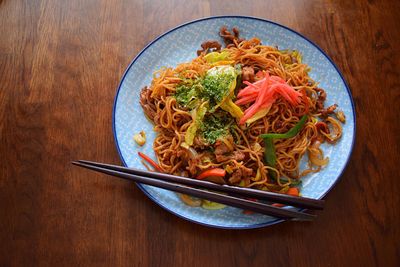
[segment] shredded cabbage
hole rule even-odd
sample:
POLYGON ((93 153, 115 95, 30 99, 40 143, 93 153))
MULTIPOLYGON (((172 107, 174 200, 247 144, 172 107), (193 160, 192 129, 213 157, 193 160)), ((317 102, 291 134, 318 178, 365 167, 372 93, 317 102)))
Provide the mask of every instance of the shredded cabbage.
POLYGON ((192 112, 192 120, 193 120, 187 131, 185 135, 185 143, 189 146, 193 145, 193 141, 197 131, 200 126, 203 119, 207 111, 208 107, 208 101, 204 102, 197 108, 192 112))
POLYGON ((213 52, 209 53, 203 57, 209 63, 215 63, 221 61, 226 61, 230 59, 230 53, 227 51, 224 51, 220 52, 213 52))

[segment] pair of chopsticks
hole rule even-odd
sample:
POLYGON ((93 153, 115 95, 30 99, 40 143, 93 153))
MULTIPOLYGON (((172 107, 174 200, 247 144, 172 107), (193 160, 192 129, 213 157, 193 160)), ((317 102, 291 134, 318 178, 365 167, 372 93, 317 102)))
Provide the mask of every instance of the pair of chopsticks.
POLYGON ((283 208, 277 207, 267 204, 250 200, 249 199, 265 200, 269 202, 285 204, 301 208, 312 209, 323 209, 324 201, 309 198, 292 196, 253 189, 225 185, 221 185, 205 181, 188 178, 172 175, 129 168, 113 165, 81 160, 72 162, 72 164, 85 168, 117 177, 181 193, 235 207, 267 215, 285 219, 310 220, 315 219, 315 215, 283 208), (228 193, 228 195, 219 193, 216 192, 228 193))

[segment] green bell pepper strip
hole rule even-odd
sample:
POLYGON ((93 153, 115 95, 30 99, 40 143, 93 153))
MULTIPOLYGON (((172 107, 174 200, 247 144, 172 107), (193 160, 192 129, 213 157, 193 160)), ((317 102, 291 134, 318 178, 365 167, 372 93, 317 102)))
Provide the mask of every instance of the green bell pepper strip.
MULTIPOLYGON (((276 163, 276 154, 275 147, 273 142, 273 138, 267 137, 265 138, 264 139, 265 148, 264 155, 264 160, 267 165, 271 167, 275 167, 276 163)), ((276 180, 276 172, 272 171, 270 174, 270 177, 274 180, 276 180)))
POLYGON ((268 138, 264 138, 265 150, 264 157, 265 163, 269 166, 274 167, 276 164, 276 153, 274 144, 272 138, 266 137, 268 138))
POLYGON ((262 138, 281 138, 279 139, 287 138, 291 138, 297 135, 304 125, 307 119, 307 115, 303 115, 299 122, 292 128, 287 132, 282 134, 280 133, 273 133, 263 134, 259 136, 262 138))
MULTIPOLYGON (((307 119, 307 115, 303 115, 303 116, 297 124, 287 132, 283 134, 272 133, 259 135, 264 139, 265 148, 264 155, 264 160, 267 165, 271 167, 275 167, 276 163, 276 154, 275 147, 273 141, 274 138, 291 138, 297 135, 304 125, 307 119)), ((272 179, 276 179, 276 174, 275 172, 271 172, 271 177, 272 179)))

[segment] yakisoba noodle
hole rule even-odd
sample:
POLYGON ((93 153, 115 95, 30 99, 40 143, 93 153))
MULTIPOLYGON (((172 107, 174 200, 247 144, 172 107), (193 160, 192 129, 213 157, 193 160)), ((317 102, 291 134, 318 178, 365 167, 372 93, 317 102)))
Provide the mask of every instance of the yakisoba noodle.
MULTIPOLYGON (((221 50, 216 42, 208 42, 202 45, 203 50, 198 52, 199 56, 190 62, 180 64, 175 68, 163 68, 155 73, 151 85, 142 89, 140 101, 146 115, 155 125, 154 129, 157 133, 153 146, 159 165, 164 172, 195 178, 204 171, 217 168, 226 170, 225 177, 208 177, 204 178, 215 182, 285 193, 292 187, 297 186, 301 177, 312 172, 317 172, 328 163, 319 145, 325 141, 333 143, 340 139, 342 128, 338 119, 344 122, 344 113, 336 111, 336 105, 324 108, 326 94, 309 75, 310 68, 301 62, 301 55, 296 51, 280 50, 276 47, 263 45, 257 37, 247 40, 240 39, 237 29, 232 34, 222 27, 221 34, 227 46, 221 50), (222 109, 217 101, 212 105, 212 100, 206 101, 207 112, 200 115, 200 103, 197 98, 207 90, 206 78, 218 66, 231 66, 228 70, 235 68, 237 75, 236 88, 230 97, 234 102, 239 91, 248 84, 256 82, 266 75, 279 77, 301 95, 297 104, 293 105, 283 97, 276 98, 266 115, 250 123, 240 124, 239 117, 233 117, 231 113, 222 109), (270 133, 286 133, 298 123, 303 115, 307 116, 305 124, 294 137, 273 139, 276 159, 274 166, 269 166, 265 161, 265 144, 261 134, 270 133), (304 170, 299 167, 302 157, 307 155, 308 165, 304 170), (187 144, 189 130, 195 133, 193 143, 187 144), (190 89, 198 94, 193 97, 187 94, 190 89), (190 128, 200 116, 196 129, 190 128), (192 101, 186 106, 181 103, 187 100, 192 101), (220 131, 216 125, 226 128, 220 131)), ((249 108, 251 103, 240 106, 241 112, 249 108)), ((210 81, 210 86, 217 86, 214 81, 224 81, 218 78, 210 81)))

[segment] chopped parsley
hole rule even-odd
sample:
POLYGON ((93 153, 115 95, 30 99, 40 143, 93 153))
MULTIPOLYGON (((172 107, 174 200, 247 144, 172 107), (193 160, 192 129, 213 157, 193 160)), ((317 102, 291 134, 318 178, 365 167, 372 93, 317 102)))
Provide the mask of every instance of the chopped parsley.
POLYGON ((203 87, 203 93, 204 97, 211 101, 210 102, 215 104, 220 103, 227 94, 229 92, 230 86, 232 82, 236 77, 232 75, 229 73, 221 73, 223 74, 215 75, 206 75, 202 82, 201 83, 203 87))
POLYGON ((199 96, 202 90, 202 86, 199 79, 193 80, 188 79, 179 84, 176 89, 175 97, 177 101, 181 106, 186 107, 193 109, 196 105, 199 99, 198 95, 199 96))
POLYGON ((232 119, 227 113, 223 112, 224 113, 219 113, 220 116, 210 115, 206 117, 200 127, 200 129, 202 136, 209 144, 213 144, 215 143, 217 139, 226 135, 229 134, 229 128, 233 121, 232 119))
POLYGON ((209 101, 211 107, 212 107, 222 102, 223 100, 228 94, 233 81, 236 79, 235 70, 228 67, 225 70, 220 68, 218 69, 213 69, 206 74, 203 78, 191 79, 185 79, 177 86, 176 90, 175 97, 180 105, 189 109, 193 109, 202 102, 209 101))

